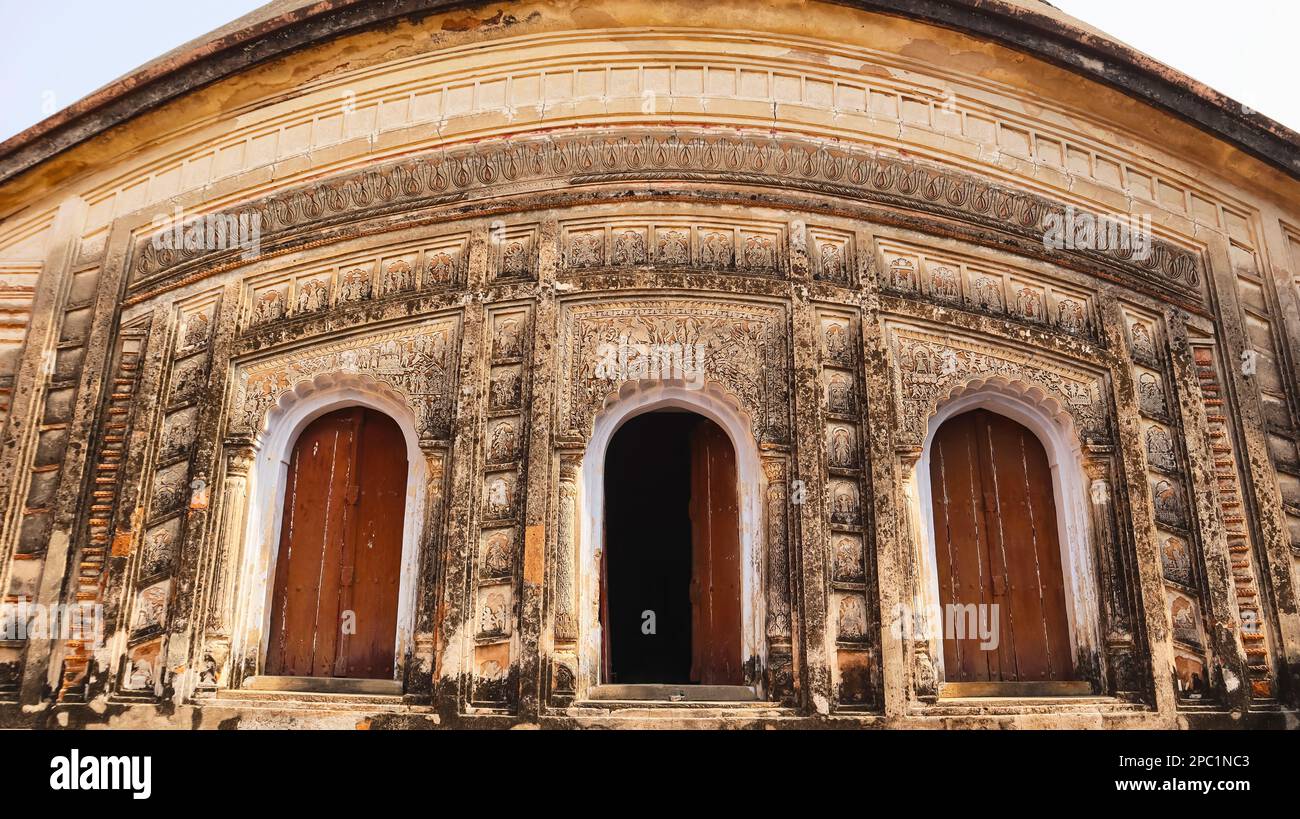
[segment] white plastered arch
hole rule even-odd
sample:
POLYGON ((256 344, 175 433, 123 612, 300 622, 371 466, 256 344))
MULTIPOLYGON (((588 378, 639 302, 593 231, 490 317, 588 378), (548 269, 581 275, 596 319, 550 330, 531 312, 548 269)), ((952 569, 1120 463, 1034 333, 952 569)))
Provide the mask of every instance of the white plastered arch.
POLYGON ((311 422, 332 411, 358 405, 382 412, 397 423, 405 440, 408 469, 403 526, 394 668, 399 676, 412 645, 420 547, 426 501, 427 465, 418 444, 417 417, 405 399, 386 383, 358 373, 328 373, 297 384, 278 399, 261 420, 254 443, 255 455, 249 474, 248 503, 243 552, 237 588, 240 600, 236 632, 241 641, 234 656, 246 656, 249 648, 256 647, 259 674, 266 657, 282 513, 289 461, 298 437, 311 422))
MULTIPOLYGON (((920 542, 917 546, 920 569, 914 604, 916 615, 935 610, 940 601, 930 471, 931 448, 938 429, 947 420, 970 410, 985 409, 1016 421, 1030 430, 1044 446, 1052 479, 1073 664, 1079 666, 1079 657, 1100 654, 1100 637, 1097 562, 1089 534, 1089 510, 1090 484, 1083 467, 1082 453, 1073 419, 1056 397, 1035 386, 1000 378, 970 380, 948 394, 929 419, 921 455, 909 480, 918 491, 910 493, 913 519, 920 524, 920 542)), ((938 649, 933 655, 942 680, 943 652, 938 649)))
POLYGON ((736 455, 740 517, 741 578, 742 598, 741 655, 743 668, 765 668, 766 648, 763 629, 766 615, 763 579, 763 500, 767 488, 750 419, 733 398, 714 382, 709 382, 701 389, 692 389, 677 381, 626 382, 594 419, 593 432, 581 462, 578 481, 580 519, 578 553, 579 635, 578 657, 580 686, 600 681, 602 637, 599 615, 601 551, 604 547, 604 471, 607 449, 616 432, 630 419, 652 411, 674 408, 690 411, 712 420, 727 433, 736 455))

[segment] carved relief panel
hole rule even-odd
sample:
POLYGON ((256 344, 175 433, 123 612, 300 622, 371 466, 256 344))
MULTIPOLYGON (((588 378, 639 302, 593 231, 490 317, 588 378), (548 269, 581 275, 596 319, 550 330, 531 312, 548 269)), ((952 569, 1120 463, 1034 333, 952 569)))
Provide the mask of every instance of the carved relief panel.
POLYGON ((892 240, 879 242, 878 272, 881 286, 885 291, 1045 327, 1086 338, 1095 338, 1096 319, 1093 299, 1090 293, 1028 270, 1012 269, 956 254, 892 240))
POLYGON ((863 426, 866 411, 860 383, 861 330, 855 313, 819 307, 816 314, 818 337, 818 355, 822 393, 821 411, 825 426, 826 458, 826 533, 832 595, 830 610, 833 617, 837 650, 833 673, 838 701, 844 704, 859 705, 873 702, 878 688, 873 679, 873 633, 870 600, 875 568, 866 544, 867 523, 862 507, 866 471, 863 426))
POLYGON ((786 307, 774 304, 729 302, 684 297, 572 302, 562 307, 558 418, 560 433, 582 441, 589 436, 594 417, 624 381, 662 377, 661 370, 676 367, 685 376, 702 369, 705 380, 717 382, 738 401, 750 419, 755 439, 761 443, 788 443, 790 434, 786 307), (701 356, 702 366, 681 367, 687 356, 701 356))
MULTIPOLYGON (((785 251, 784 224, 751 220, 711 220, 681 216, 632 217, 616 216, 608 219, 567 221, 561 224, 562 265, 566 271, 575 272, 654 266, 663 269, 693 269, 761 276, 781 276, 788 268, 785 251)), ((834 262, 834 253, 828 250, 828 259, 834 262)))
POLYGON ((515 626, 517 577, 522 550, 521 527, 526 482, 525 451, 528 438, 524 415, 528 404, 528 358, 531 347, 531 307, 490 308, 487 315, 488 401, 485 409, 478 544, 475 571, 474 667, 476 671, 472 700, 499 706, 511 702, 511 692, 507 686, 511 636, 515 626))
POLYGON ((1182 699, 1199 700, 1209 696, 1213 663, 1212 647, 1206 637, 1206 590, 1202 549, 1192 500, 1180 426, 1171 407, 1167 336, 1161 318, 1132 308, 1125 308, 1124 316, 1141 421, 1141 438, 1148 474, 1157 544, 1166 591, 1166 613, 1172 626, 1175 688, 1182 699))
POLYGON ((414 411, 422 440, 443 440, 449 435, 452 392, 459 344, 459 317, 445 316, 423 319, 417 326, 400 328, 377 334, 359 335, 240 365, 235 373, 235 396, 230 423, 231 434, 252 436, 259 434, 266 424, 266 413, 298 384, 326 374, 359 374, 388 384, 414 411))
POLYGON ((250 278, 246 286, 242 324, 245 329, 255 329, 290 317, 319 313, 380 298, 398 297, 448 289, 463 284, 468 255, 468 235, 460 232, 418 242, 407 242, 379 251, 366 251, 301 264, 250 278))
POLYGON ((1036 388, 1051 396, 1061 411, 1069 416, 1082 443, 1110 441, 1110 429, 1102 378, 1070 363, 1006 345, 964 337, 947 331, 890 323, 888 336, 897 372, 896 394, 901 411, 899 441, 919 449, 924 440, 928 421, 941 401, 966 387, 990 382, 1013 383, 1036 388))
POLYGON ((191 531, 191 513, 206 509, 210 501, 207 475, 200 474, 193 460, 199 418, 211 366, 211 348, 220 302, 217 290, 181 302, 177 307, 177 330, 170 365, 170 377, 163 390, 164 400, 154 453, 153 472, 146 498, 146 516, 129 587, 132 601, 127 649, 119 689, 151 694, 164 680, 163 662, 168 654, 166 632, 174 585, 173 578, 187 542, 198 534, 191 531))

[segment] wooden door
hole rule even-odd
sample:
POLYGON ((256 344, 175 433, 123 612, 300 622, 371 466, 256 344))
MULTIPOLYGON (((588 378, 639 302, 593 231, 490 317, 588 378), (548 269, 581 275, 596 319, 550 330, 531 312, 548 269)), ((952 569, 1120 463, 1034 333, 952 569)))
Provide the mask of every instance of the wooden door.
POLYGON ((949 419, 937 430, 929 462, 940 600, 947 618, 949 604, 998 604, 998 618, 985 620, 999 629, 996 649, 981 648, 982 640, 968 628, 964 640, 945 632, 944 647, 945 677, 948 682, 1014 682, 1074 680, 1052 478, 1044 448, 1032 431, 1008 418, 980 409, 949 419))
POLYGON ((741 583, 736 461, 733 447, 725 432, 714 423, 704 420, 693 428, 691 439, 691 490, 690 513, 692 532, 692 659, 691 680, 700 684, 743 685, 741 662, 741 583))
POLYGON ((276 569, 266 673, 273 675, 392 679, 393 673, 407 472, 406 444, 401 430, 391 418, 370 409, 355 407, 332 412, 313 421, 298 437, 289 464, 276 569))

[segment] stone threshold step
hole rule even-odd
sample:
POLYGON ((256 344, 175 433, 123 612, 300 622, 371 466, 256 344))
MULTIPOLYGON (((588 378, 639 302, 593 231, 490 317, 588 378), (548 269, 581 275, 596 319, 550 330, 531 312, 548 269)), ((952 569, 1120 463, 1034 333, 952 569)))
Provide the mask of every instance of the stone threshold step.
POLYGON ((248 678, 244 683, 243 690, 325 694, 379 695, 400 696, 402 692, 402 684, 398 680, 328 677, 282 676, 260 675, 248 678))
POLYGON ((939 699, 972 698, 1022 698, 1065 697, 1087 697, 1093 694, 1091 683, 1085 681, 1036 681, 1032 682, 946 682, 940 686, 939 699))
POLYGON ((759 701, 754 687, 729 685, 620 684, 604 684, 594 686, 588 690, 586 699, 590 701, 615 701, 681 703, 686 702, 735 703, 747 703, 759 701))

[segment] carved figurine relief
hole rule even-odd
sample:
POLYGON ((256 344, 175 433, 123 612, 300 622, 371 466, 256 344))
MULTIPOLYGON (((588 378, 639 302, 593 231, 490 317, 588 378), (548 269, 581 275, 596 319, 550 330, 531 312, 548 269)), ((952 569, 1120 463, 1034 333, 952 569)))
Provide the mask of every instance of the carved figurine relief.
POLYGON ((361 301, 370 298, 371 292, 371 275, 369 271, 361 268, 353 268, 342 275, 340 286, 340 301, 351 302, 361 301))
POLYGON ((1184 526, 1184 508, 1180 490, 1177 484, 1168 480, 1160 479, 1153 485, 1152 492, 1156 519, 1160 522, 1174 526, 1184 526))
POLYGON ((777 266, 777 251, 772 237, 759 234, 744 234, 742 240, 741 266, 745 269, 761 273, 773 271, 777 266))
POLYGON ((1153 425, 1146 430, 1146 445, 1149 462, 1152 467, 1160 471, 1170 472, 1176 470, 1176 458, 1172 441, 1169 435, 1162 427, 1153 425))
POLYGON ((503 577, 510 574, 513 560, 513 543, 510 530, 501 530, 490 533, 487 537, 483 560, 483 574, 488 577, 503 577))
POLYGON ((489 407, 494 410, 519 409, 522 398, 522 388, 520 372, 518 368, 497 368, 492 375, 489 390, 489 407))
POLYGON ((847 642, 861 642, 867 638, 867 622, 865 600, 861 595, 850 594, 840 597, 838 612, 838 639, 847 642))
POLYGON ((507 238, 501 249, 500 278, 521 278, 529 276, 532 272, 530 241, 526 238, 507 238))
POLYGON ((846 365, 852 365, 852 349, 846 322, 830 321, 824 324, 823 337, 823 348, 828 359, 835 364, 846 365))
POLYGON ((888 284, 896 289, 910 292, 916 290, 916 264, 910 260, 900 257, 890 260, 888 267, 888 284))
POLYGON ((1073 299, 1066 298, 1057 305, 1057 325, 1063 330, 1070 333, 1080 333, 1085 329, 1086 319, 1082 305, 1073 299))
POLYGON ((195 433, 198 414, 197 408, 191 407, 172 414, 168 417, 164 427, 159 457, 162 462, 169 462, 187 455, 193 443, 195 433))
POLYGON ((843 285, 849 284, 849 278, 847 264, 843 247, 838 243, 827 241, 817 243, 818 274, 817 279, 843 285))
POLYGON ((409 262, 403 259, 397 259, 386 262, 383 268, 383 293, 390 294, 411 290, 415 287, 414 272, 409 262))
POLYGON ((683 266, 690 264, 690 252, 689 235, 686 231, 678 229, 658 230, 657 237, 657 259, 660 264, 671 266, 683 266))
POLYGON ((200 395, 206 386, 207 377, 205 355, 180 361, 176 364, 172 374, 170 402, 173 404, 192 400, 200 395))
POLYGON ((506 420, 498 422, 492 426, 489 435, 489 460, 494 463, 501 463, 513 461, 517 457, 516 439, 517 435, 514 421, 506 420))
POLYGON ((522 317, 516 316, 508 316, 500 318, 496 323, 493 344, 493 355, 495 361, 500 361, 516 359, 522 356, 522 334, 523 330, 522 317))
POLYGON ((140 577, 149 578, 167 570, 171 567, 175 558, 180 529, 179 519, 174 519, 162 525, 149 530, 145 534, 142 541, 141 566, 139 572, 140 577))
POLYGON ((990 276, 977 274, 974 279, 972 286, 972 303, 976 309, 994 313, 999 313, 1003 312, 1002 289, 1001 281, 990 276))
POLYGON ((168 594, 170 589, 170 580, 165 580, 147 587, 138 592, 131 627, 133 631, 140 631, 162 625, 165 621, 168 594))
POLYGON ((1165 396, 1162 384, 1158 376, 1148 372, 1142 372, 1138 379, 1138 389, 1139 407, 1143 414, 1154 417, 1163 417, 1166 411, 1165 396))
POLYGON ((704 234, 700 240, 700 263, 702 267, 710 269, 719 269, 730 268, 732 261, 732 237, 729 233, 725 234, 717 231, 712 231, 704 234))
POLYGON ((639 230, 626 229, 620 231, 615 235, 613 243, 612 263, 616 266, 638 266, 645 265, 648 261, 647 245, 644 232, 639 230))
POLYGON ((329 307, 330 301, 330 287, 327 281, 319 279, 311 279, 300 283, 298 291, 298 298, 297 311, 300 313, 321 311, 329 307))
POLYGON ((855 411, 852 378, 843 373, 836 372, 831 374, 826 387, 826 400, 828 410, 833 413, 844 414, 849 414, 855 411))
POLYGON ((1181 539, 1173 536, 1166 536, 1162 543, 1161 550, 1162 565, 1166 579, 1189 587, 1193 585, 1192 576, 1192 563, 1187 544, 1181 539))
POLYGON ((439 287, 451 284, 456 275, 457 263, 456 257, 447 251, 439 251, 428 254, 425 270, 425 285, 439 287))
POLYGON ((206 312, 195 312, 186 316, 181 341, 181 352, 189 352, 206 346, 211 336, 211 316, 206 312))
POLYGON ((1137 322, 1131 322, 1130 327, 1131 350, 1135 359, 1146 362, 1153 362, 1155 358, 1155 347, 1149 330, 1144 324, 1137 322))
POLYGON ((960 288, 958 274, 948 266, 938 266, 931 271, 933 295, 936 299, 954 304, 960 301, 960 288))
POLYGON ((1185 596, 1176 593, 1170 595, 1170 615, 1175 639, 1194 645, 1201 645, 1200 631, 1197 625, 1198 616, 1195 604, 1185 596))
POLYGON ((855 525, 859 523, 859 510, 858 491, 853 483, 845 481, 832 483, 832 522, 843 525, 855 525))
POLYGON ((486 480, 485 497, 485 517, 493 519, 502 519, 514 517, 516 507, 516 476, 511 473, 502 473, 488 476, 486 480))
POLYGON ((584 231, 570 234, 568 254, 566 258, 569 266, 577 268, 598 267, 604 265, 604 231, 584 231))
POLYGON ((505 636, 508 632, 508 605, 509 593, 505 588, 486 590, 483 594, 483 601, 480 608, 480 635, 486 637, 505 636))
POLYGON ((252 320, 254 324, 264 324, 276 321, 284 317, 286 311, 285 306, 286 298, 283 291, 279 289, 271 289, 257 295, 254 301, 253 314, 252 320))
POLYGON ((864 578, 862 547, 861 542, 854 537, 840 536, 834 540, 834 553, 833 557, 834 577, 837 581, 848 582, 861 582, 864 578))
POLYGON ((840 425, 828 427, 828 461, 831 467, 842 469, 850 469, 857 466, 857 447, 854 433, 852 427, 840 425))
POLYGON ((1029 321, 1040 322, 1044 319, 1043 297, 1039 291, 1029 287, 1021 287, 1016 293, 1015 311, 1018 316, 1029 321))

